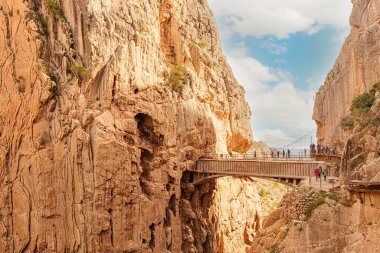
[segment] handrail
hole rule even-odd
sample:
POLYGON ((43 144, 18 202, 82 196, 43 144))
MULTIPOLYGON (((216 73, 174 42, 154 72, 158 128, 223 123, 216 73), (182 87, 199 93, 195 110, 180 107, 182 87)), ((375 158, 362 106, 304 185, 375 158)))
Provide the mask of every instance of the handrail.
POLYGON ((206 154, 202 156, 201 155, 201 159, 205 159, 226 160, 271 160, 276 161, 274 160, 284 161, 288 160, 303 161, 308 161, 313 160, 314 157, 322 156, 339 157, 340 159, 341 155, 340 154, 336 154, 331 152, 327 153, 319 153, 315 152, 308 155, 301 154, 297 155, 292 154, 288 155, 288 154, 283 155, 282 152, 278 157, 277 154, 273 154, 273 157, 271 154, 260 152, 255 153, 257 154, 231 154, 227 153, 227 154, 223 153, 217 154, 206 154))
POLYGON ((259 153, 257 154, 210 154, 204 155, 199 159, 204 159, 225 160, 248 160, 279 161, 285 161, 289 160, 294 161, 310 161, 314 160, 309 156, 293 155, 288 156, 288 155, 278 157, 276 156, 271 156, 264 153, 259 153))

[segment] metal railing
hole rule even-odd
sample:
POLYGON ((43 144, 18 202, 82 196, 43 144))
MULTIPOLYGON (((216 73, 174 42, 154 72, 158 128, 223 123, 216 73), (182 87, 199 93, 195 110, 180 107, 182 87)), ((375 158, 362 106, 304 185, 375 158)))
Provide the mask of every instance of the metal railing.
POLYGON ((270 161, 310 161, 314 160, 308 155, 300 155, 302 154, 296 155, 289 154, 282 155, 281 153, 278 157, 276 153, 272 156, 271 154, 263 153, 257 153, 255 154, 209 154, 203 155, 200 159, 224 160, 249 160, 270 161))
POLYGON ((311 157, 316 156, 325 156, 340 157, 343 155, 339 153, 334 151, 318 150, 320 151, 316 150, 310 150, 310 155, 311 157))

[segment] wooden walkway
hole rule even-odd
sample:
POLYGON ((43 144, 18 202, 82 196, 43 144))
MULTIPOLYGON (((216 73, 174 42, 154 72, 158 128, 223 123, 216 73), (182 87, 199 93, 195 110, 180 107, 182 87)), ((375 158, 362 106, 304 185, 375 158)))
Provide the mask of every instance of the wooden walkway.
POLYGON ((339 154, 335 154, 327 153, 329 154, 323 153, 319 154, 317 153, 313 153, 309 156, 313 159, 317 161, 323 161, 331 163, 338 164, 339 165, 341 161, 341 155, 339 154))
POLYGON ((246 176, 253 177, 268 178, 285 181, 291 183, 298 184, 303 180, 307 179, 310 180, 313 175, 314 169, 320 165, 324 165, 324 162, 307 161, 299 160, 255 160, 247 159, 249 160, 237 159, 234 160, 230 159, 209 159, 205 158, 197 161, 196 167, 189 171, 194 172, 194 178, 193 180, 194 184, 201 184, 218 177, 227 176, 246 176))

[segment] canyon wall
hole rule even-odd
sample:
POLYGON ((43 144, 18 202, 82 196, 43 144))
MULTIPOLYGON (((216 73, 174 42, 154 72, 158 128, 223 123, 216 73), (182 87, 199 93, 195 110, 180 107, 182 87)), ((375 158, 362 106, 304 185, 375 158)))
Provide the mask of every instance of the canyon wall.
POLYGON ((343 154, 343 160, 341 168, 341 183, 346 184, 351 180, 359 180, 367 182, 380 182, 380 92, 378 91, 375 95, 375 100, 368 113, 369 123, 364 126, 358 126, 354 128, 351 135, 350 135, 343 154))
MULTIPOLYGON (((207 218, 193 216, 191 211, 197 203, 207 205, 207 198, 202 199, 196 191, 187 196, 181 188, 181 176, 202 154, 210 152, 244 152, 251 147, 250 110, 244 98, 244 90, 235 80, 222 53, 214 20, 205 0, 133 0, 129 1, 83 0, 40 1, 36 0, 0 0, 0 228, 0 252, 201 252, 209 246, 201 244, 214 236, 207 218), (187 198, 191 198, 194 204, 189 207, 187 198)), ((212 184, 205 193, 213 191, 212 184)))
POLYGON ((360 200, 356 198, 352 201, 345 200, 335 194, 304 188, 300 188, 284 197, 278 209, 274 212, 264 221, 263 228, 258 231, 258 235, 254 240, 252 252, 287 252, 291 253, 316 252, 353 252, 357 253, 378 252, 380 249, 380 245, 378 241, 380 234, 380 224, 378 218, 380 214, 380 196, 378 193, 362 194, 360 200))
POLYGON ((376 0, 352 0, 353 8, 352 14, 350 18, 351 32, 344 44, 340 54, 333 68, 327 77, 325 83, 320 89, 316 97, 313 118, 317 124, 317 135, 320 143, 330 146, 331 148, 336 147, 338 151, 342 152, 345 144, 351 132, 342 130, 340 123, 341 119, 349 113, 352 101, 358 95, 371 89, 374 84, 380 81, 380 2, 376 0))

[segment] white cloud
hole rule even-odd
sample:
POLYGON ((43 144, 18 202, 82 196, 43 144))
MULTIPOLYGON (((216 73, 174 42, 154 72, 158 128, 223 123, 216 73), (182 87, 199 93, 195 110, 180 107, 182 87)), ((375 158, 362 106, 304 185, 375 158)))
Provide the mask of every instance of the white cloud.
POLYGON ((266 49, 271 53, 279 55, 284 53, 287 52, 287 48, 286 46, 275 43, 275 42, 273 38, 269 38, 269 39, 263 42, 262 47, 266 49))
POLYGON ((330 26, 338 28, 347 28, 349 24, 347 18, 351 10, 351 0, 253 0, 209 0, 210 5, 218 19, 220 20, 222 25, 221 29, 223 35, 229 35, 236 32, 243 36, 253 36, 260 37, 268 35, 272 35, 278 38, 283 39, 297 32, 304 32, 311 34, 318 32, 323 26, 330 26))
MULTIPOLYGON (((257 60, 246 55, 239 55, 233 54, 228 57, 228 61, 238 81, 245 87, 246 93, 246 98, 251 107, 253 113, 252 117, 253 129, 260 129, 267 128, 270 130, 259 131, 254 135, 256 140, 260 140, 266 142, 270 145, 285 145, 300 136, 314 129, 314 123, 311 118, 311 114, 313 106, 314 86, 310 86, 310 89, 304 91, 296 88, 291 79, 289 74, 281 70, 275 70, 263 65, 257 60), (276 126, 276 129, 269 129, 271 126, 276 126), (288 135, 293 132, 292 136, 288 135)), ((244 48, 239 51, 244 53, 244 48)))
POLYGON ((265 143, 271 147, 283 147, 290 143, 294 141, 295 139, 290 137, 283 132, 282 130, 278 129, 273 130, 267 129, 266 130, 258 131, 255 133, 256 137, 256 139, 261 140, 265 140, 265 143))

